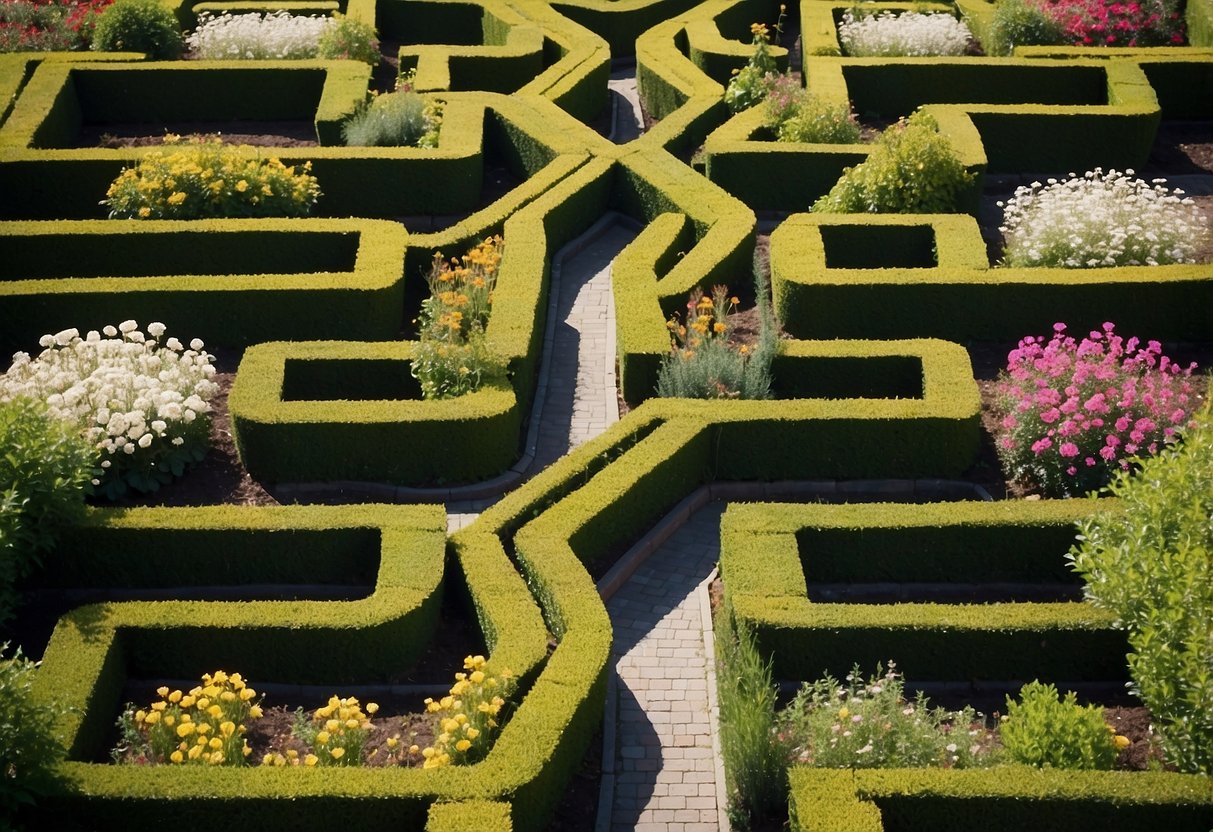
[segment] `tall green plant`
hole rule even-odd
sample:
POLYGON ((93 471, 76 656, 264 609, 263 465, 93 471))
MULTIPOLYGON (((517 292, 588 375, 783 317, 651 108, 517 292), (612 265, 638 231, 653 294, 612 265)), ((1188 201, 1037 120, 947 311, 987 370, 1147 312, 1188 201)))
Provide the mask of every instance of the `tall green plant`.
POLYGON ((38 796, 44 793, 54 778, 53 767, 64 755, 64 749, 53 732, 61 710, 54 705, 37 700, 33 694, 33 683, 37 668, 36 664, 23 657, 19 649, 9 658, 3 657, 8 651, 8 643, 0 646, 0 829, 12 829, 20 807, 32 805, 38 796))
POLYGON ((1127 634, 1131 651, 1127 657, 1135 691, 1153 715, 1166 758, 1183 771, 1213 774, 1213 488, 1213 415, 1207 406, 1197 417, 1197 426, 1184 432, 1182 444, 1165 448, 1155 457, 1141 461, 1139 471, 1120 473, 1108 490, 1121 501, 1117 509, 1102 512, 1079 523, 1079 541, 1070 554, 1075 570, 1085 578, 1087 600, 1114 613, 1127 634))
POLYGON ((1080 706, 1073 691, 1068 691, 1063 700, 1054 685, 1034 681, 1022 686, 1019 702, 1007 696, 1007 714, 999 729, 999 736, 1008 754, 1014 762, 1041 767, 1110 770, 1115 762, 1119 740, 1127 743, 1127 739, 1113 735, 1103 717, 1102 708, 1096 705, 1080 706))
POLYGON ((778 816, 787 804, 786 753, 776 735, 776 702, 777 688, 772 681, 772 665, 759 652, 755 637, 748 627, 734 616, 731 606, 727 604, 716 616, 716 642, 717 684, 720 715, 720 736, 728 793, 728 812, 733 828, 744 829, 757 822, 778 816))

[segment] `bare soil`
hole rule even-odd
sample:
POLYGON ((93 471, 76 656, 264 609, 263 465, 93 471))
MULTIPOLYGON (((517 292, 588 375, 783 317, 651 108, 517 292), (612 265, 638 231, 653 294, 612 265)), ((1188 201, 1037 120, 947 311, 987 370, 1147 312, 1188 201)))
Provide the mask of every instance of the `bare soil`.
POLYGON ((1139 173, 1143 175, 1213 174, 1213 121, 1164 121, 1160 124, 1147 166, 1139 173))
POLYGON ((166 134, 174 134, 186 139, 211 140, 217 138, 226 144, 279 148, 318 147, 314 123, 307 121, 252 122, 248 121, 213 121, 209 122, 181 122, 152 125, 144 123, 113 123, 84 125, 75 146, 81 148, 96 147, 119 148, 161 146, 166 134))
MULTIPOLYGON (((431 745, 435 736, 433 718, 423 713, 408 713, 385 717, 382 710, 372 718, 372 728, 364 749, 363 762, 368 768, 395 765, 407 767, 419 767, 425 759, 418 753, 408 753, 409 746, 416 745, 420 749, 431 745), (394 757, 387 744, 394 737, 400 745, 394 757)), ((294 735, 292 730, 297 720, 296 711, 283 706, 266 708, 261 718, 250 722, 246 738, 253 750, 249 757, 253 764, 258 764, 267 752, 285 755, 294 750, 301 759, 310 751, 305 743, 294 735)), ((305 718, 311 714, 305 709, 305 718)))

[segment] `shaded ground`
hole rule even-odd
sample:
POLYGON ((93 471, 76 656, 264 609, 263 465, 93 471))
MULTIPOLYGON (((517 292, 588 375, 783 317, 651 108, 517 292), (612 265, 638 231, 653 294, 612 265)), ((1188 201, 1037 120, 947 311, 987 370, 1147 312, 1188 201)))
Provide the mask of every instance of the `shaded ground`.
POLYGON ((186 139, 208 139, 218 138, 225 144, 280 148, 291 147, 318 147, 315 125, 310 121, 278 121, 272 122, 252 121, 209 121, 205 122, 173 122, 155 125, 144 123, 113 123, 84 125, 75 146, 81 148, 96 147, 115 148, 161 146, 166 134, 172 133, 186 139))

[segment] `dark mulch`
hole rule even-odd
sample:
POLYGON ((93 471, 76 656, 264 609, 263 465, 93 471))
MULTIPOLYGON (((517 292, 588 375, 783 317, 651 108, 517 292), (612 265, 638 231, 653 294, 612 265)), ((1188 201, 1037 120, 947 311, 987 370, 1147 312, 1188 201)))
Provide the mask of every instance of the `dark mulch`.
POLYGON ((186 139, 218 139, 227 144, 277 148, 318 147, 314 123, 307 121, 292 121, 258 122, 236 121, 179 122, 152 125, 144 123, 123 123, 89 124, 82 128, 75 146, 81 148, 96 147, 119 148, 161 146, 165 135, 171 133, 186 139))
MULTIPOLYGON (((419 753, 409 754, 408 749, 413 745, 424 748, 432 744, 435 735, 433 718, 423 713, 407 713, 396 715, 385 715, 381 709, 372 719, 372 728, 364 748, 364 764, 372 768, 388 765, 419 767, 424 760, 419 753), (396 738, 399 745, 395 756, 388 747, 388 739, 396 738)), ((252 750, 250 761, 258 765, 267 753, 287 755, 287 751, 295 751, 301 760, 309 751, 304 742, 294 736, 293 728, 297 720, 296 711, 285 706, 276 706, 265 709, 262 717, 249 723, 246 738, 252 750)), ((309 718, 314 708, 304 710, 304 716, 309 718)), ((314 707, 320 707, 325 703, 319 703, 314 707)))
POLYGON ((1139 173, 1143 175, 1213 174, 1213 121, 1163 121, 1159 127, 1147 166, 1139 173))
POLYGON ((548 832, 591 832, 595 829, 600 785, 602 754, 602 734, 597 731, 554 812, 552 818, 547 827, 548 832))

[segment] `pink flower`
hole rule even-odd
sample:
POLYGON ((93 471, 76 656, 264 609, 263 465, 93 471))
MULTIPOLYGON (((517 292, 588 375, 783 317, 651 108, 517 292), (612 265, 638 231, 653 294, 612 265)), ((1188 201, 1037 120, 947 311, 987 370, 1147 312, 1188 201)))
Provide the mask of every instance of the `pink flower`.
POLYGON ((1078 456, 1079 452, 1080 452, 1078 446, 1072 442, 1065 442, 1060 445, 1059 450, 1060 456, 1068 458, 1078 456))

